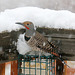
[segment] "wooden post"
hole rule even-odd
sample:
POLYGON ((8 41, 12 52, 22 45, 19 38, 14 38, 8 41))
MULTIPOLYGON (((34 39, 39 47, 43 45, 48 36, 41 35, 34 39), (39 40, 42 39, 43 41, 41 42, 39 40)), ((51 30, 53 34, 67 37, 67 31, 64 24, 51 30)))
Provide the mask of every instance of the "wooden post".
POLYGON ((6 62, 5 65, 5 75, 8 75, 6 74, 10 75, 11 73, 11 62, 6 62))
MULTIPOLYGON (((63 75, 67 75, 67 66, 65 65, 64 64, 63 75)), ((67 61, 64 62, 67 64, 67 61)))
POLYGON ((56 59, 55 61, 55 75, 56 75, 56 59))
POLYGON ((0 75, 5 75, 5 63, 1 63, 3 64, 0 64, 0 75))
POLYGON ((56 60, 56 75, 63 75, 63 65, 61 61, 60 60, 56 60))
POLYGON ((10 74, 13 75, 18 75, 18 64, 17 60, 13 61, 12 61, 0 64, 0 75, 4 75, 8 73, 7 67, 11 67, 8 69, 10 70, 10 74))
POLYGON ((15 61, 11 61, 11 75, 18 75, 18 61, 16 59, 15 61))
POLYGON ((75 66, 74 66, 75 65, 75 61, 66 61, 67 64, 69 67, 65 66, 64 69, 66 70, 64 71, 65 72, 64 75, 75 75, 75 66), (70 67, 70 68, 69 68, 70 67))

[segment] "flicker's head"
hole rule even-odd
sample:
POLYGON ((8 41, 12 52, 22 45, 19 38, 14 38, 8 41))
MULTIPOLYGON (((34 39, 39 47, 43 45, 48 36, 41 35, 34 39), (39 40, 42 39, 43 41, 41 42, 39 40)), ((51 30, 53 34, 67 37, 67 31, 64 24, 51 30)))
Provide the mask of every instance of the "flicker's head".
POLYGON ((34 28, 34 27, 33 23, 29 21, 26 21, 22 23, 20 22, 15 23, 23 26, 28 30, 33 30, 34 28))

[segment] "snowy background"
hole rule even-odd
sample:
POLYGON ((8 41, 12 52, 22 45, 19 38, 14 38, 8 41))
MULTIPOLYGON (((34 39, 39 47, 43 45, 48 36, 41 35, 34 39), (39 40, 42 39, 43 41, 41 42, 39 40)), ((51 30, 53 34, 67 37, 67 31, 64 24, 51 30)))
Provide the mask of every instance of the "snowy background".
MULTIPOLYGON (((9 10, 8 9, 3 12, 0 13, 0 33, 4 32, 8 31, 6 32, 11 32, 13 30, 17 31, 18 30, 22 28, 24 28, 24 27, 14 23, 19 22, 29 21, 33 22, 34 26, 36 27, 40 26, 38 27, 54 28, 56 28, 60 29, 58 28, 63 29, 61 28, 66 29, 75 29, 75 13, 73 13, 67 10, 61 10, 57 11, 57 10, 46 9, 35 7, 19 7, 21 8, 17 8, 9 10)), ((29 51, 31 51, 30 47, 28 46, 24 39, 24 33, 23 35, 21 34, 18 39, 17 45, 17 49, 20 54, 24 54, 28 52, 29 51)))
POLYGON ((75 12, 75 0, 0 0, 0 11, 4 11, 6 9, 10 9, 18 7, 31 6, 45 8, 54 9, 61 10, 59 9, 63 10, 66 9, 64 10, 69 10, 73 12, 75 12))
MULTIPOLYGON (((35 26, 39 27, 37 26, 41 27, 52 28, 58 28, 59 30, 59 28, 63 29, 61 28, 68 29, 75 29, 75 13, 73 13, 67 10, 61 10, 57 11, 57 10, 46 9, 35 7, 19 7, 21 8, 17 8, 9 10, 5 10, 5 11, 0 13, 0 33, 3 32, 7 31, 10 32, 13 30, 18 30, 22 28, 24 28, 24 27, 14 23, 19 22, 29 21, 33 22, 34 26, 37 27, 35 26)), ((31 50, 27 44, 24 40, 24 35, 20 35, 17 43, 17 50, 18 50, 20 54, 24 54, 29 51, 31 50)))
POLYGON ((6 31, 11 32, 13 30, 19 30, 19 29, 24 27, 21 26, 14 23, 19 22, 29 21, 33 22, 34 26, 37 27, 35 26, 39 27, 37 26, 42 27, 55 28, 59 28, 63 29, 61 28, 68 29, 75 29, 75 13, 73 13, 67 10, 63 10, 55 11, 57 10, 46 9, 35 7, 19 7, 21 8, 17 8, 9 10, 8 9, 3 12, 0 13, 0 32, 2 32, 6 31))

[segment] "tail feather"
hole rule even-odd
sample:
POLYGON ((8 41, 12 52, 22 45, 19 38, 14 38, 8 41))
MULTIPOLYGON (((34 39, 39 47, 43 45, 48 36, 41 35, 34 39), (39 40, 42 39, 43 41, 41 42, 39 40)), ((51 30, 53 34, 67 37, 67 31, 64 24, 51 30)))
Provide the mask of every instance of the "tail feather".
POLYGON ((70 66, 66 64, 62 58, 58 58, 63 64, 70 68, 70 66))

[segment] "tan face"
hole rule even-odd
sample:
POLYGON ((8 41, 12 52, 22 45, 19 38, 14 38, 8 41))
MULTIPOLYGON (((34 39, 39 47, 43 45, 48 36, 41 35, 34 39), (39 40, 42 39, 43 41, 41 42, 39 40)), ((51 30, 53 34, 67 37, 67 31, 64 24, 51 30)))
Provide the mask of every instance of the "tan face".
POLYGON ((33 23, 29 21, 26 21, 22 23, 19 22, 15 23, 23 26, 27 29, 34 29, 34 27, 33 23))
POLYGON ((24 22, 23 23, 24 27, 28 29, 31 29, 33 25, 33 23, 28 21, 24 22))

